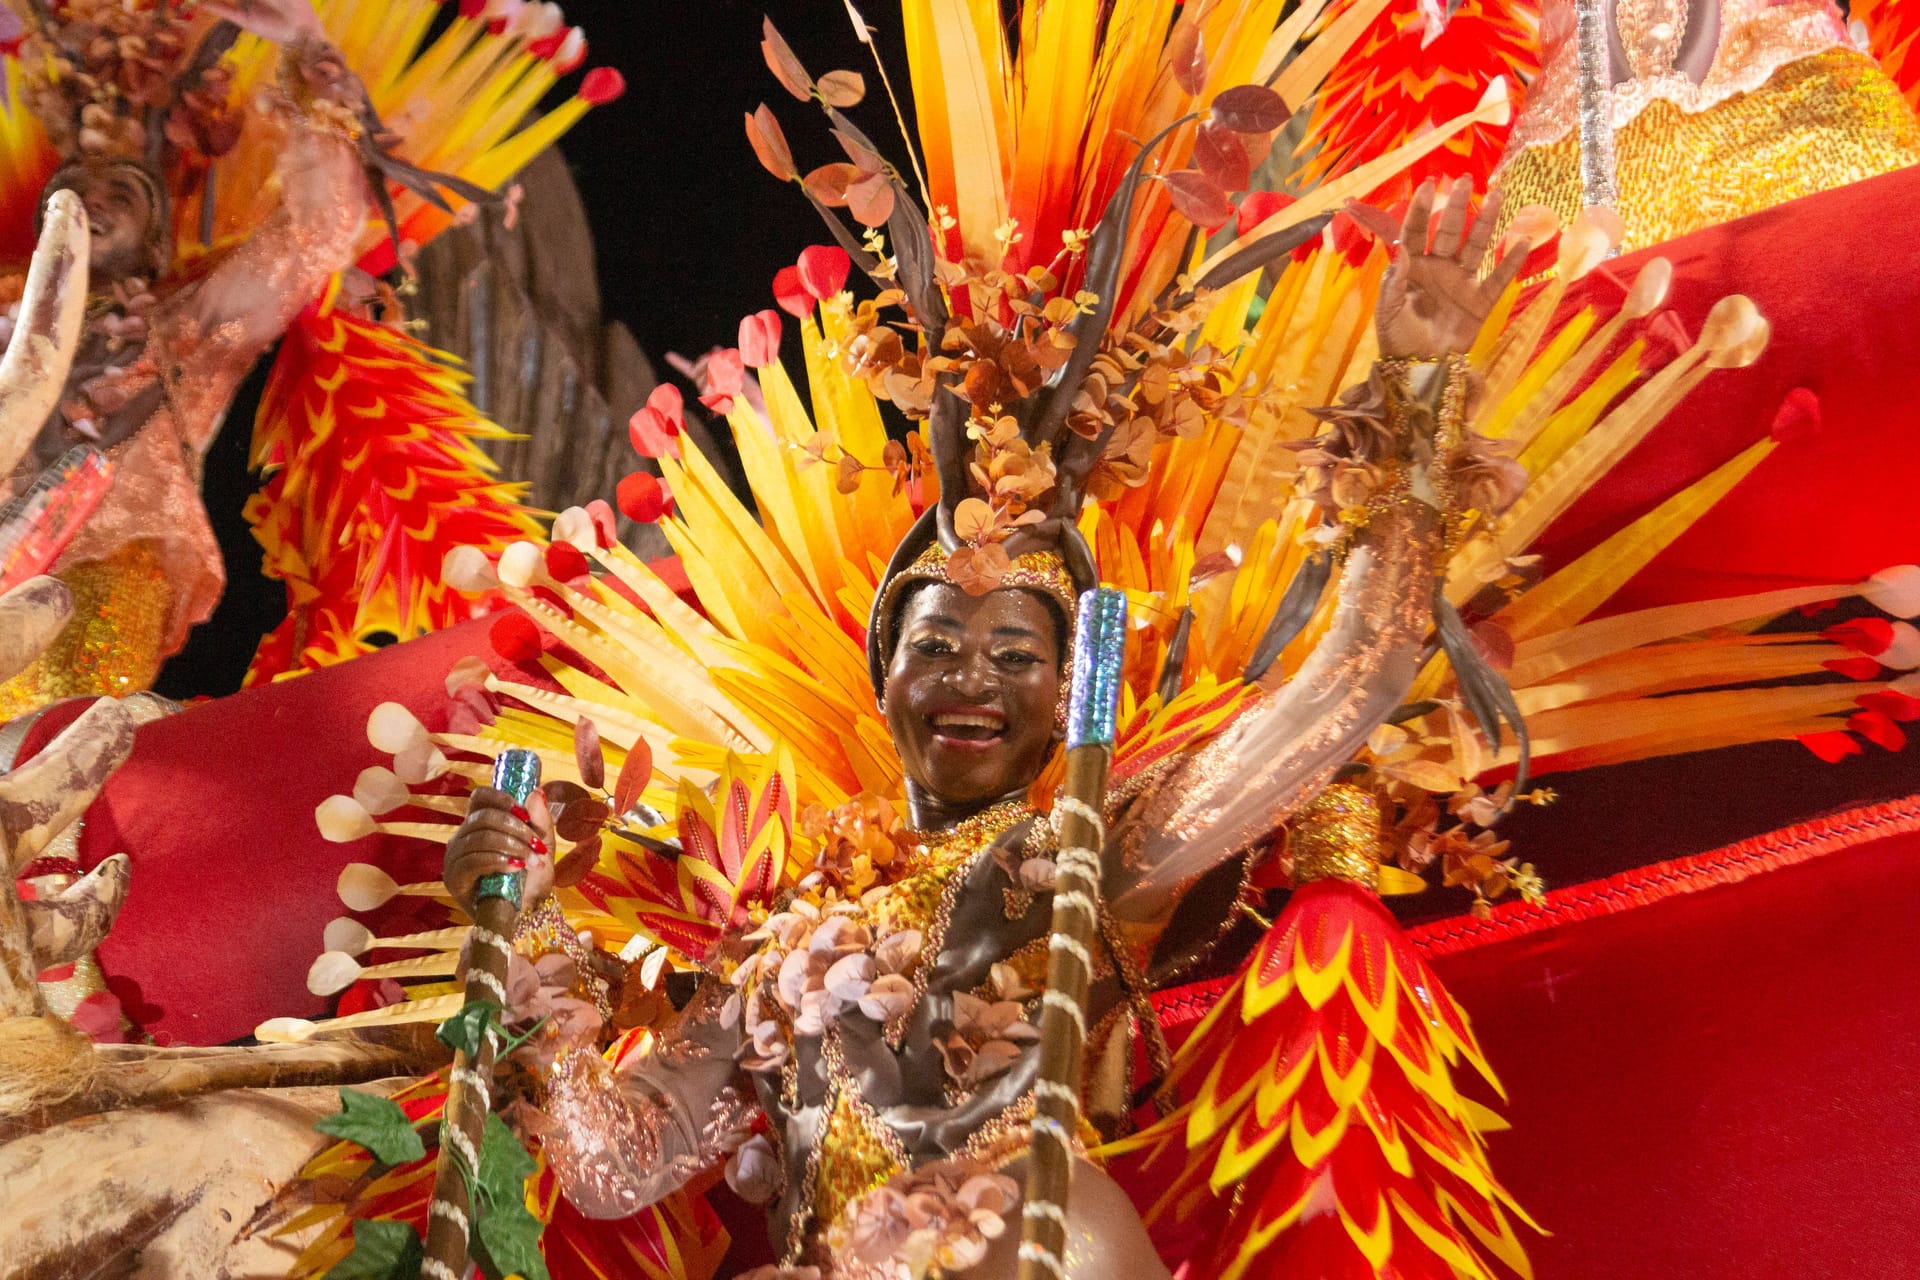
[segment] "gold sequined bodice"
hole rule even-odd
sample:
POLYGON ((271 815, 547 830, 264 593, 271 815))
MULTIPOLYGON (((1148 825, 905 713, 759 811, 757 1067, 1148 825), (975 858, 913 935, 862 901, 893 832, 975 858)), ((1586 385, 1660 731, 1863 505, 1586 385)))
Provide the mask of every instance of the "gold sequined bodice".
MULTIPOLYGON (((1920 161, 1920 125, 1896 86, 1868 56, 1848 49, 1832 49, 1784 65, 1758 87, 1694 112, 1662 97, 1649 102, 1614 134, 1616 206, 1624 224, 1623 248, 1631 251, 1920 161)), ((1548 206, 1565 221, 1575 216, 1583 205, 1577 132, 1548 143, 1511 150, 1495 179, 1505 194, 1502 217, 1533 203, 1548 206)))
POLYGON ((73 592, 73 617, 44 654, 13 678, 0 685, 0 721, 8 720, 70 697, 104 696, 123 697, 149 688, 159 670, 174 593, 162 550, 149 539, 132 540, 98 560, 82 561, 62 569, 58 575, 73 592))
MULTIPOLYGON (((1001 835, 1033 812, 1024 802, 1008 802, 991 808, 949 829, 924 835, 897 879, 866 897, 875 937, 913 929, 925 938, 920 985, 939 950, 953 896, 963 875, 1001 835)), ((807 1156, 813 1187, 812 1207, 816 1224, 833 1224, 849 1203, 906 1170, 909 1161, 899 1141, 876 1112, 861 1099, 839 1054, 833 1031, 829 1029, 825 1051, 831 1091, 821 1140, 807 1156)))
MULTIPOLYGON (((1842 18, 1827 0, 1718 0, 1716 41, 1705 73, 1690 77, 1674 61, 1688 23, 1700 17, 1700 1, 1655 0, 1615 0, 1608 8, 1632 77, 1611 87, 1607 116, 1614 133, 1616 208, 1625 225, 1623 248, 1631 250, 1734 219, 1813 193, 1901 168, 1920 160, 1920 125, 1898 89, 1871 58, 1851 47, 1842 18)), ((1542 22, 1545 44, 1541 74, 1534 80, 1494 181, 1505 191, 1503 220, 1528 204, 1546 205, 1565 221, 1580 212, 1579 64, 1569 0, 1549 0, 1542 22)))

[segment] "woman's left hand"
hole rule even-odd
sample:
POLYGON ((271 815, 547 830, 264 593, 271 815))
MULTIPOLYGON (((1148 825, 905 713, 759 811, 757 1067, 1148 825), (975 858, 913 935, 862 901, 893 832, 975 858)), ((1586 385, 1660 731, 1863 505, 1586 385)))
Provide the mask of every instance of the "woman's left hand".
POLYGON ((1412 198, 1382 284, 1375 319, 1382 357, 1436 357, 1467 352, 1475 340, 1492 308, 1517 273, 1528 251, 1524 243, 1513 246, 1482 279, 1478 270, 1486 255, 1502 200, 1499 192, 1490 193, 1476 218, 1470 214, 1472 181, 1463 179, 1454 183, 1439 210, 1438 224, 1432 224, 1435 184, 1431 179, 1421 184, 1412 198))

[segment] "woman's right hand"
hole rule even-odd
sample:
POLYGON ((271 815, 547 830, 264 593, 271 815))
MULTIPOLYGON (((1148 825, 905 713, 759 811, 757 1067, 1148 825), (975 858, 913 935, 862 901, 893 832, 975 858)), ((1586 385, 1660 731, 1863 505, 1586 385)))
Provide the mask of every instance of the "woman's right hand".
POLYGON ((522 903, 531 905, 547 895, 553 887, 553 850, 555 837, 550 827, 538 831, 528 810, 517 806, 509 794, 484 785, 473 790, 467 816, 448 842, 443 869, 443 882, 458 906, 471 917, 474 912, 473 891, 482 876, 501 873, 525 873, 522 903))

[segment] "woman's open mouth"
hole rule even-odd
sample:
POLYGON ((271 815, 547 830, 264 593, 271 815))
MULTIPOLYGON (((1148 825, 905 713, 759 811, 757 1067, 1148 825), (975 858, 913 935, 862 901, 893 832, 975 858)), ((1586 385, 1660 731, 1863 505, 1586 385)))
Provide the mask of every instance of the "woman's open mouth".
POLYGON ((926 719, 939 746, 954 750, 977 751, 990 748, 1004 739, 1007 726, 1005 715, 989 708, 969 708, 936 711, 926 719))

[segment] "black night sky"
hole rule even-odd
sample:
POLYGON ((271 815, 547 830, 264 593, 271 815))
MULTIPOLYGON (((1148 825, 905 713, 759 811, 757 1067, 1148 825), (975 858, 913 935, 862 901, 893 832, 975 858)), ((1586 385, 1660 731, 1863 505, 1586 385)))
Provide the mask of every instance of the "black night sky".
MULTIPOLYGON (((839 66, 865 75, 869 98, 852 113, 857 123, 903 164, 904 150, 866 48, 857 43, 843 0, 702 0, 684 5, 655 0, 576 0, 566 11, 590 33, 593 63, 617 66, 629 82, 626 98, 591 114, 562 144, 587 204, 599 255, 599 273, 609 315, 625 321, 650 355, 732 343, 740 316, 771 305, 770 278, 807 244, 825 240, 825 231, 798 191, 774 181, 755 161, 744 134, 743 116, 765 101, 781 119, 801 169, 843 158, 816 107, 793 100, 767 70, 759 51, 762 17, 770 16, 815 77, 839 66)), ((873 26, 904 110, 911 111, 896 2, 867 0, 861 10, 873 26)))

